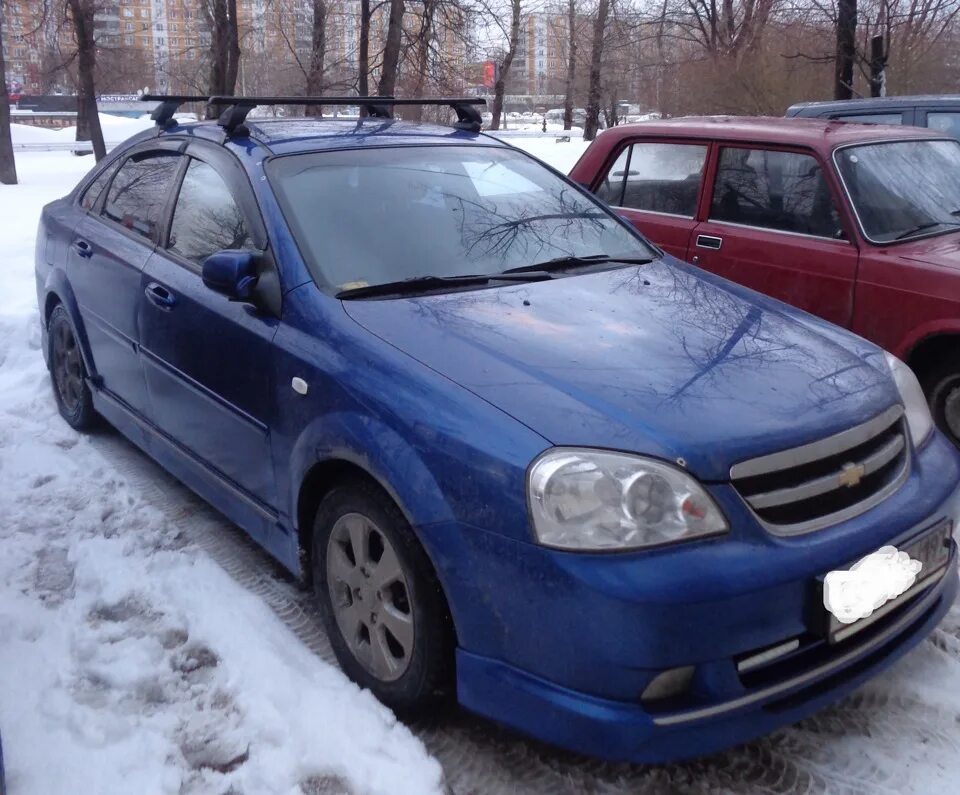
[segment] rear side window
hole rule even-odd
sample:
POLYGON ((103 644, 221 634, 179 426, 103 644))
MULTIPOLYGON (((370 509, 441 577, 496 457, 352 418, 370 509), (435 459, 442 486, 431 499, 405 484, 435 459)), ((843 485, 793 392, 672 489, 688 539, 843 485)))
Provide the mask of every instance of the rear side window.
POLYGON ((199 160, 192 159, 184 177, 174 212, 168 246, 172 251, 193 262, 200 263, 209 255, 223 249, 237 249, 254 247, 241 211, 224 180, 213 167, 199 160))
POLYGON ((879 124, 903 125, 903 118, 902 113, 876 113, 874 114, 848 114, 836 115, 831 118, 847 122, 879 124))
POLYGON ((102 171, 84 191, 80 200, 80 206, 86 210, 91 210, 95 205, 99 197, 112 176, 116 170, 116 164, 113 164, 102 171))
POLYGON ((607 195, 597 192, 604 200, 621 207, 688 217, 694 216, 707 150, 705 145, 682 144, 663 142, 632 143, 620 156, 614 164, 601 188, 607 195))
POLYGON ((172 153, 154 153, 148 155, 131 157, 122 165, 110 186, 106 201, 103 208, 103 215, 148 239, 157 241, 157 229, 180 159, 179 155, 172 153))
POLYGON ((831 238, 841 237, 839 218, 819 164, 814 157, 797 153, 739 148, 722 148, 711 205, 710 219, 744 225, 831 238))

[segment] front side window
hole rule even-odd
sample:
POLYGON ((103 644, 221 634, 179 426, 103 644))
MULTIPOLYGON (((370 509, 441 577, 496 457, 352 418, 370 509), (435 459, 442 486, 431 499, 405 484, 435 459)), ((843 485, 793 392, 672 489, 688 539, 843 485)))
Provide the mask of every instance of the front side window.
POLYGON ((876 113, 872 114, 843 114, 832 116, 836 120, 855 123, 902 125, 903 121, 902 113, 876 113))
POLYGON ((721 149, 710 212, 711 220, 835 239, 841 235, 839 217, 821 168, 813 156, 789 152, 729 147, 721 149))
POLYGON ((381 147, 359 150, 320 152, 275 158, 267 165, 269 177, 300 248, 321 283, 337 288, 382 284, 420 276, 490 275, 556 258, 602 255, 613 257, 654 257, 653 251, 597 203, 523 153, 495 147, 445 145, 429 147, 381 147))
POLYGON ((834 156, 845 186, 867 238, 876 243, 891 243, 907 239, 955 231, 960 225, 960 141, 915 140, 854 146, 838 150, 834 156))
POLYGON ((168 246, 175 253, 198 264, 211 254, 223 249, 238 249, 254 247, 241 211, 223 178, 208 164, 192 158, 186 171, 174 211, 168 246))
POLYGON ((174 153, 153 153, 146 155, 134 155, 127 159, 112 181, 103 210, 103 215, 142 236, 156 242, 158 225, 168 196, 173 178, 180 161, 180 156, 174 153))

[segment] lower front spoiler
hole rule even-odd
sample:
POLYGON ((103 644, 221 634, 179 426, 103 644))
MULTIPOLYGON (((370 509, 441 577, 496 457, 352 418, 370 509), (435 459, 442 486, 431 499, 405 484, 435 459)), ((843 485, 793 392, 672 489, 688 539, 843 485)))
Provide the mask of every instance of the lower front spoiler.
POLYGON ((843 697, 892 664, 923 640, 937 625, 957 597, 958 576, 955 554, 945 575, 881 633, 826 662, 800 674, 729 700, 692 710, 651 714, 639 704, 602 699, 564 688, 502 662, 457 650, 458 699, 465 708, 533 737, 570 750, 610 760, 655 763, 675 761, 709 754, 750 740, 797 721, 843 697))

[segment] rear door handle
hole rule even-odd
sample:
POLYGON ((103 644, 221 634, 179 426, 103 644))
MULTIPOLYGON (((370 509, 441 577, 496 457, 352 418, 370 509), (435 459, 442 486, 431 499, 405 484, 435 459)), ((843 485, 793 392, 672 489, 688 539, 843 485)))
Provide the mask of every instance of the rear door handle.
POLYGON ((698 235, 696 239, 696 246, 702 248, 714 250, 720 250, 722 243, 722 238, 708 235, 698 235))
POLYGON ((175 304, 176 300, 173 294, 163 286, 157 283, 150 283, 145 290, 146 297, 156 306, 166 311, 172 308, 175 304))
POLYGON ((73 243, 73 247, 79 257, 87 258, 91 257, 93 253, 91 245, 86 241, 82 239, 76 239, 73 243))

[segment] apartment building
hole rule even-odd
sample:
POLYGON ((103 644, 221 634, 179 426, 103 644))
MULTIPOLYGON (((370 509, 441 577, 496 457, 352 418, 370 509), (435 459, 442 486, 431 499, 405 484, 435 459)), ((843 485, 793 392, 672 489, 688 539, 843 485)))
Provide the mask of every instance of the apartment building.
POLYGON ((512 76, 511 82, 515 92, 536 95, 564 93, 566 80, 569 21, 566 9, 560 4, 530 13, 521 19, 521 33, 517 51, 511 72, 512 76))

